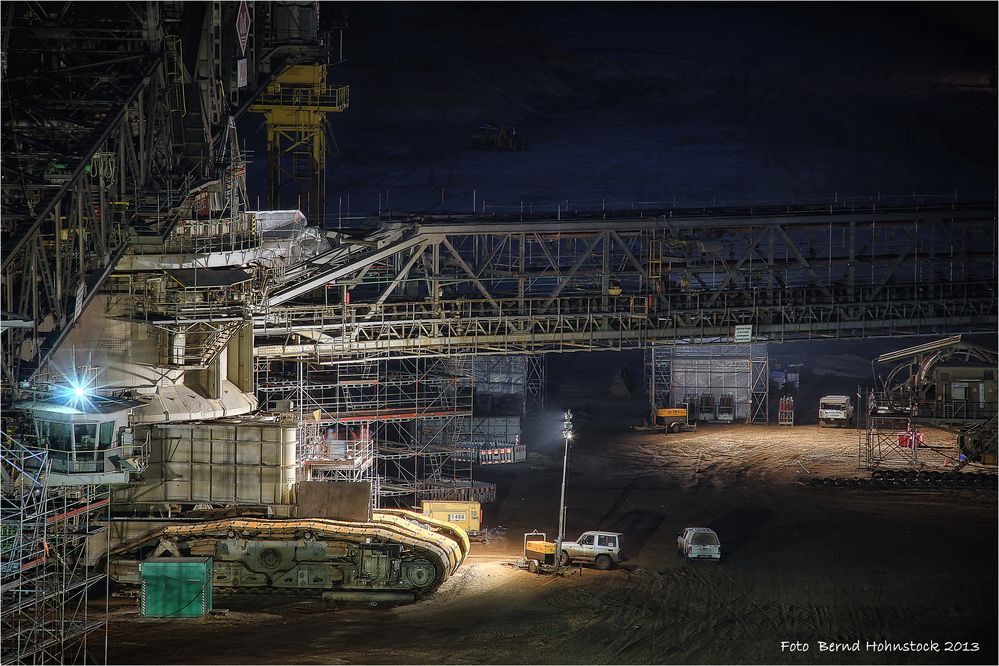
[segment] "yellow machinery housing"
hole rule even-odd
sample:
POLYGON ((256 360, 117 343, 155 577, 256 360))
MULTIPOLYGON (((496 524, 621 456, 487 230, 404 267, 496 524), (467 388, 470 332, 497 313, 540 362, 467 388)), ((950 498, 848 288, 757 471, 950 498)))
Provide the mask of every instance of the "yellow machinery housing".
POLYGON ((539 532, 533 532, 524 534, 524 541, 523 558, 529 562, 536 562, 541 565, 555 565, 555 560, 556 544, 546 540, 546 534, 539 532))
POLYGON ((669 432, 678 433, 688 424, 688 409, 685 407, 676 407, 674 408, 660 408, 655 411, 655 421, 654 426, 659 427, 663 427, 669 432))
POLYGON ((250 107, 250 111, 263 114, 267 130, 269 207, 273 209, 297 208, 305 212, 310 222, 321 225, 325 196, 325 170, 329 131, 327 113, 343 112, 349 106, 349 87, 328 85, 326 64, 297 64, 286 67, 267 87, 256 102, 250 107))
POLYGON ((467 533, 471 535, 477 535, 481 528, 481 506, 479 502, 473 501, 437 501, 423 500, 421 504, 421 511, 423 515, 454 524, 460 527, 467 533))

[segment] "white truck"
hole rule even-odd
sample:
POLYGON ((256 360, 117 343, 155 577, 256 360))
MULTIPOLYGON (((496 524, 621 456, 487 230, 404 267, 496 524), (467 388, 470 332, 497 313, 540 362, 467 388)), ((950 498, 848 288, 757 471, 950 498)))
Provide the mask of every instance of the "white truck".
POLYGON ((847 427, 853 424, 854 416, 854 408, 852 400, 849 396, 836 395, 829 395, 821 398, 819 402, 819 421, 820 427, 825 427, 828 425, 834 425, 842 427, 847 427))
MULTIPOLYGON (((597 569, 606 570, 626 559, 623 549, 622 533, 599 531, 584 532, 576 541, 563 541, 560 563, 563 567, 575 563, 592 563, 597 569)), ((554 570, 556 546, 555 542, 546 540, 546 534, 539 532, 532 532, 524 535, 524 563, 531 572, 554 570)))
POLYGON ((604 570, 610 569, 614 564, 626 560, 623 550, 622 533, 595 531, 584 532, 576 541, 562 541, 561 565, 565 566, 575 562, 592 563, 597 569, 604 570))
POLYGON ((717 535, 711 528, 695 527, 689 527, 677 535, 677 552, 690 562, 696 559, 706 559, 721 562, 721 544, 717 535))

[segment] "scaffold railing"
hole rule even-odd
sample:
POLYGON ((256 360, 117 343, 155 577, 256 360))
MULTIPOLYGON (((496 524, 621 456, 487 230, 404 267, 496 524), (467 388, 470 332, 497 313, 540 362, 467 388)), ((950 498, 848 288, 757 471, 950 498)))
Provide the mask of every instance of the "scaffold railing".
POLYGON ((46 480, 49 470, 48 454, 4 433, 2 451, 3 480, 2 499, 2 558, 0 564, 2 579, 2 603, 0 610, 2 625, 2 663, 74 663, 80 661, 106 661, 106 642, 91 638, 107 621, 107 605, 96 611, 89 603, 89 590, 106 579, 104 572, 88 567, 87 540, 103 530, 110 501, 110 489, 106 486, 51 487, 46 480))
POLYGON ((376 509, 382 501, 414 503, 427 483, 470 481, 471 463, 454 457, 462 418, 472 414, 471 389, 463 386, 443 357, 340 365, 323 365, 314 359, 302 363, 257 359, 257 381, 263 404, 275 409, 278 401, 300 415, 300 434, 298 457, 301 478, 317 480, 373 481, 376 509), (422 434, 433 431, 430 443, 422 434))

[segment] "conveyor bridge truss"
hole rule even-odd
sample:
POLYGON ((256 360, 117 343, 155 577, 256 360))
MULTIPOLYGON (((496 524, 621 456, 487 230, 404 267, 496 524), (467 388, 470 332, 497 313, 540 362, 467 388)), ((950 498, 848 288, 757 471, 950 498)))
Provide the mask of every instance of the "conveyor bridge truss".
POLYGON ((675 209, 637 218, 610 215, 576 219, 434 218, 385 222, 364 237, 340 235, 331 251, 289 270, 285 284, 266 295, 264 314, 255 317, 256 354, 262 358, 351 360, 473 353, 522 353, 639 348, 650 342, 732 342, 736 325, 751 325, 753 342, 992 331, 996 328, 996 204, 910 202, 891 207, 883 203, 749 209, 675 209))

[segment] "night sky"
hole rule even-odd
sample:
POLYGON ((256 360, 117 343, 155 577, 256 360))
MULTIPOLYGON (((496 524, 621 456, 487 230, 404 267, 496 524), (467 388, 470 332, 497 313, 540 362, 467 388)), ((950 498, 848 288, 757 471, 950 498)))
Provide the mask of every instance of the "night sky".
MULTIPOLYGON (((428 212, 444 210, 470 212, 473 200, 490 211, 521 202, 554 206, 556 202, 710 201, 830 199, 834 196, 925 193, 993 196, 997 176, 996 3, 795 4, 551 3, 345 3, 349 24, 344 36, 344 63, 330 69, 330 81, 351 85, 351 108, 331 119, 339 152, 328 159, 327 220, 341 214, 364 215, 382 211, 428 212), (472 151, 469 138, 474 127, 487 122, 515 125, 532 143, 527 152, 472 151)), ((264 135, 251 131, 245 139, 263 155, 264 135)))

